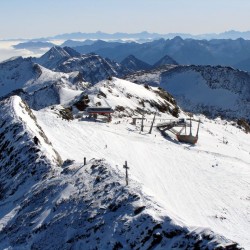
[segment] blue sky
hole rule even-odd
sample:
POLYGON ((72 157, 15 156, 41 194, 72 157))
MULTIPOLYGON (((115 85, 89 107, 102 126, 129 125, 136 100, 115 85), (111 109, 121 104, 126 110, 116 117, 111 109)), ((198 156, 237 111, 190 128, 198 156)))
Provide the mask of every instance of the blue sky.
POLYGON ((241 31, 250 30, 250 0, 0 0, 0 39, 7 38, 27 38, 44 37, 64 33, 79 32, 92 32, 101 31, 110 33, 119 32, 126 32, 133 33, 143 31, 162 33, 180 32, 196 34, 207 33, 217 33, 233 29, 241 31))

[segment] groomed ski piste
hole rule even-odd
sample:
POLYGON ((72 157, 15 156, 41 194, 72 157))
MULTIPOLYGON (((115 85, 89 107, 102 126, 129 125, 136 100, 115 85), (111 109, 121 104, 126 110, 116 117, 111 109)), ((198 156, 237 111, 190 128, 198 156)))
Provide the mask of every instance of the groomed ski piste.
MULTIPOLYGON (((105 249, 133 248, 123 240, 136 242, 142 237, 141 249, 165 249, 157 243, 165 244, 159 228, 187 228, 189 232, 196 234, 213 231, 213 238, 210 232, 205 238, 208 243, 202 248, 214 249, 213 242, 218 241, 225 247, 231 241, 246 249, 250 249, 249 233, 250 229, 250 152, 249 136, 233 122, 219 119, 211 120, 203 116, 195 116, 195 119, 201 119, 201 124, 198 143, 194 146, 178 142, 174 136, 165 137, 155 128, 148 134, 153 115, 146 115, 144 131, 140 133, 140 123, 132 125, 132 117, 114 116, 111 123, 88 119, 77 116, 72 120, 63 120, 60 114, 61 105, 46 108, 38 111, 32 111, 37 120, 31 119, 29 112, 19 97, 12 97, 1 113, 13 118, 8 118, 11 123, 25 124, 22 131, 15 129, 18 133, 26 132, 29 145, 33 145, 31 141, 34 136, 38 136, 39 144, 33 147, 39 149, 40 161, 36 160, 35 165, 45 160, 51 169, 48 174, 31 173, 33 179, 29 179, 24 171, 16 177, 15 165, 6 173, 14 175, 24 186, 6 198, 5 202, 1 203, 0 232, 0 246, 5 249, 31 248, 31 242, 38 249, 49 249, 49 247, 69 249, 72 243, 76 249, 91 249, 95 246, 105 249), (128 164, 129 185, 125 188, 125 171, 123 167, 126 160, 128 164), (153 232, 148 229, 152 223, 163 221, 163 225, 155 225, 153 232), (60 161, 57 152, 64 162, 69 162, 69 166, 59 166, 60 161), (143 235, 136 235, 144 225, 141 221, 146 221, 143 235), (146 240, 151 237, 155 237, 151 244, 146 240), (166 217, 170 218, 170 222, 166 226, 166 217), (83 166, 84 157, 86 157, 87 165, 83 166), (49 238, 50 243, 45 241, 45 236, 49 238), (43 132, 48 139, 44 140, 43 132), (63 244, 66 239, 67 245, 63 244)), ((107 103, 112 107, 120 104, 130 110, 136 109, 135 98, 127 93, 133 93, 141 98, 152 99, 156 97, 144 87, 115 78, 111 91, 104 86, 105 82, 95 86, 89 92, 90 101, 95 103, 97 94, 100 89, 107 96, 98 100, 103 104, 107 103)), ((188 248, 184 240, 188 234, 184 234, 179 230, 175 229, 166 236, 168 246, 179 249, 188 248), (176 238, 171 241, 176 235, 184 241, 175 245, 176 238)), ((172 115, 160 113, 155 123, 170 119, 174 119, 172 115)), ((15 146, 11 133, 5 136, 15 146)), ((2 122, 3 131, 8 131, 9 126, 2 122)), ((18 148, 25 146, 27 142, 19 141, 18 148)), ((63 100, 69 99, 65 89, 63 100)), ((31 157, 26 164, 32 166, 31 157)), ((187 118, 182 110, 180 115, 187 118)), ((8 187, 12 189, 10 181, 8 187)))

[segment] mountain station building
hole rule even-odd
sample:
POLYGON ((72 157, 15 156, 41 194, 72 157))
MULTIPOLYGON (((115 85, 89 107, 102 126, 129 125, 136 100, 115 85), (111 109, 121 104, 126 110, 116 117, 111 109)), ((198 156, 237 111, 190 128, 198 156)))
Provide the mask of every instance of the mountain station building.
POLYGON ((89 117, 93 117, 93 118, 97 119, 98 115, 106 116, 108 120, 109 123, 112 119, 111 114, 115 112, 114 111, 111 107, 88 107, 86 110, 86 112, 89 117))

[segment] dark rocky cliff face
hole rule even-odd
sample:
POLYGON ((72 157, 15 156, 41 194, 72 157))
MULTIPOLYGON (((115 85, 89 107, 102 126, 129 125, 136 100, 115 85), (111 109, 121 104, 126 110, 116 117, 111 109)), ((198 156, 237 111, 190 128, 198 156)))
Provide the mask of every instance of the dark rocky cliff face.
POLYGON ((61 163, 60 157, 52 147, 48 139, 36 121, 36 119, 29 107, 19 97, 15 96, 1 101, 0 144, 0 163, 1 185, 1 195, 2 199, 15 194, 21 186, 25 185, 32 180, 33 181, 37 181, 45 178, 51 175, 54 171, 61 163), (44 144, 53 151, 54 156, 50 159, 43 154, 41 148, 44 144), (16 108, 20 110, 24 116, 20 116, 14 109, 16 108), (35 143, 34 138, 38 138, 39 143, 35 143), (29 123, 23 119, 29 118, 29 123))

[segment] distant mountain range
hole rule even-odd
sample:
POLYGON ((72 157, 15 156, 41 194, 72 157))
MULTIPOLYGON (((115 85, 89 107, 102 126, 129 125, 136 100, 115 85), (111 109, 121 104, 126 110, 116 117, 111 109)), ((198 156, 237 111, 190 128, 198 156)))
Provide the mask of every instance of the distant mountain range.
POLYGON ((49 39, 158 39, 160 38, 171 39, 177 36, 181 36, 183 38, 206 39, 235 39, 239 38, 250 39, 250 31, 241 32, 239 31, 231 30, 226 32, 218 33, 209 33, 205 34, 193 35, 189 33, 166 33, 168 34, 150 33, 146 31, 145 31, 138 33, 125 33, 119 32, 111 34, 102 32, 90 33, 82 33, 80 32, 64 34, 57 35, 53 37, 49 37, 49 39))
MULTIPOLYGON (((82 42, 69 40, 64 42, 61 47, 65 45, 69 46, 79 53, 84 54, 94 53, 106 58, 108 58, 117 62, 121 62, 126 58, 131 55, 135 56, 138 59, 148 64, 153 65, 161 59, 165 55, 169 56, 173 61, 169 64, 174 64, 176 63, 184 65, 218 65, 234 67, 246 71, 250 71, 250 41, 240 38, 235 40, 229 39, 216 39, 210 40, 184 39, 179 36, 172 39, 159 39, 144 43, 132 42, 109 42, 101 40, 94 41, 88 40, 82 42)), ((32 42, 26 42, 26 49, 31 50, 37 49, 37 46, 32 42)), ((54 44, 44 43, 42 46, 40 41, 36 43, 42 48, 51 46, 54 44)), ((15 47, 25 48, 25 44, 21 43, 15 47)))
POLYGON ((125 43, 98 41, 90 45, 86 45, 74 47, 75 50, 82 54, 90 53, 93 52, 104 57, 120 62, 126 57, 132 54, 139 59, 149 64, 154 64, 158 61, 165 55, 170 56, 180 64, 212 65, 235 66, 246 59, 250 58, 250 41, 242 39, 232 40, 211 40, 209 41, 205 40, 183 39, 180 37, 176 37, 173 39, 161 39, 146 43, 141 44, 135 42, 125 43))
POLYGON ((14 45, 12 46, 16 49, 24 49, 35 50, 44 48, 53 47, 54 45, 54 44, 50 42, 34 41, 31 41, 27 42, 23 42, 16 45, 14 45))
MULTIPOLYGON (((205 39, 238 39, 236 38, 250 39, 250 31, 240 31, 231 30, 220 33, 210 33, 194 35, 189 33, 168 33, 164 34, 156 33, 152 33, 145 31, 140 32, 136 33, 131 33, 117 32, 112 34, 99 31, 97 32, 88 33, 78 32, 61 34, 53 36, 33 39, 31 40, 35 41, 45 41, 57 39, 63 40, 74 39, 110 39, 114 40, 119 39, 133 39, 137 40, 154 39, 164 38, 167 39, 171 39, 177 36, 184 38, 205 39)), ((26 39, 20 38, 22 39, 8 39, 11 40, 30 40, 26 39)))
MULTIPOLYGON (((94 53, 90 53, 82 54, 69 47, 63 47, 57 46, 52 48, 39 58, 33 58, 34 62, 47 68, 54 71, 68 73, 78 71, 83 75, 85 80, 93 84, 113 76, 123 77, 124 76, 135 72, 139 70, 150 70, 166 64, 177 65, 178 63, 173 59, 170 56, 166 55, 158 60, 155 65, 152 65, 140 60, 133 55, 129 55, 120 63, 110 59, 102 57, 94 53)), ((112 44, 101 41, 97 42, 109 48, 112 48, 112 44)), ((99 46, 96 43, 95 46, 99 46)))

